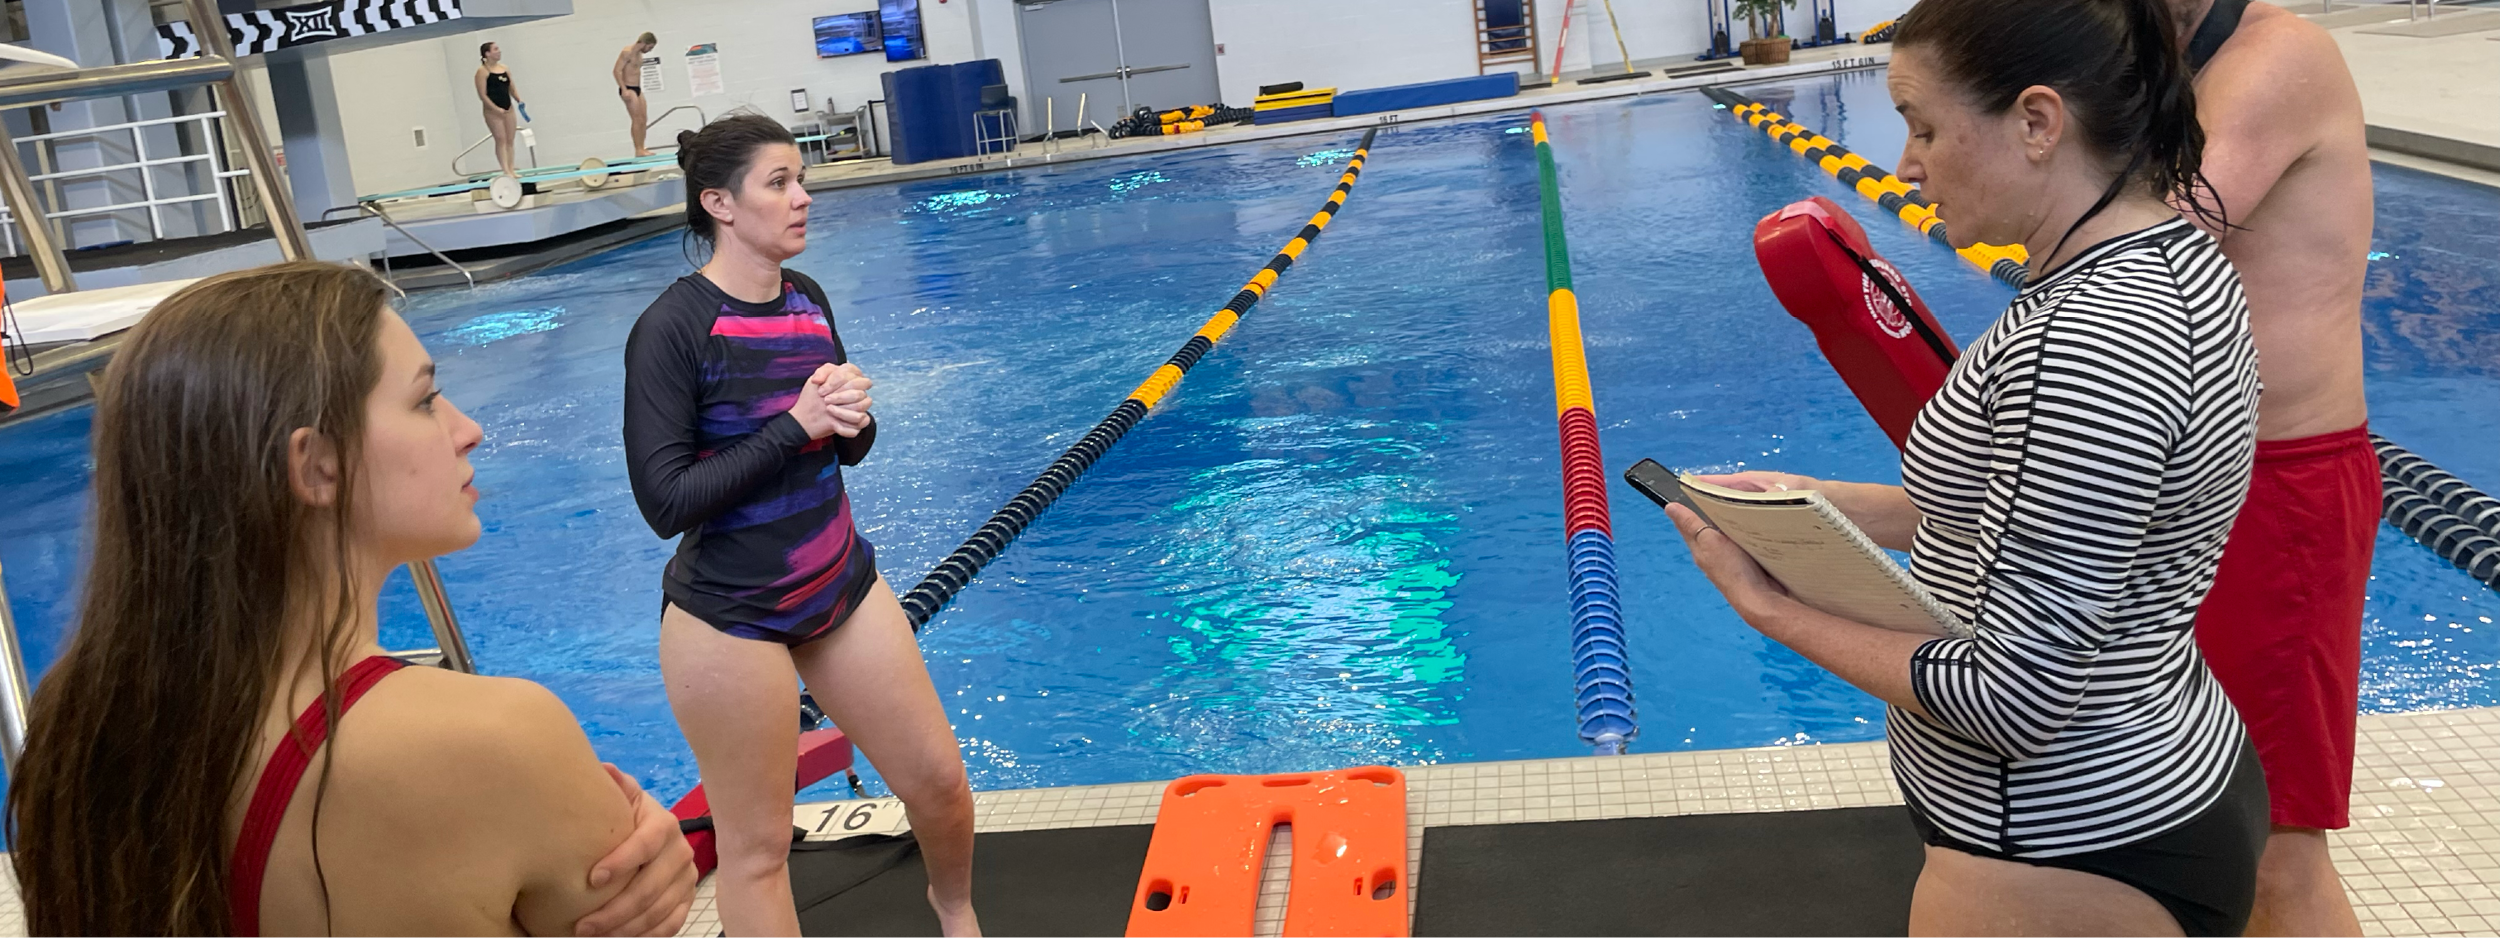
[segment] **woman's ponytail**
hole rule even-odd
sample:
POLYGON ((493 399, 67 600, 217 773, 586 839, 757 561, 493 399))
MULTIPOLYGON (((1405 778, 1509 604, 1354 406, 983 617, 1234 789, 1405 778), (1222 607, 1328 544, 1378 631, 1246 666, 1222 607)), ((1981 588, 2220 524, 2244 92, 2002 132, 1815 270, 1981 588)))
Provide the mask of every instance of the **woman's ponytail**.
POLYGON ((1921 49, 1985 111, 2003 112, 2030 86, 2047 86, 2061 95, 2084 143, 2120 170, 2106 193, 2085 218, 2100 212, 2132 183, 2217 226, 2228 225, 2224 210, 2201 170, 2205 137, 2198 119, 2192 76, 2176 43, 2179 32, 2169 0, 1921 0, 1903 17, 1894 41, 1896 50, 1921 49))

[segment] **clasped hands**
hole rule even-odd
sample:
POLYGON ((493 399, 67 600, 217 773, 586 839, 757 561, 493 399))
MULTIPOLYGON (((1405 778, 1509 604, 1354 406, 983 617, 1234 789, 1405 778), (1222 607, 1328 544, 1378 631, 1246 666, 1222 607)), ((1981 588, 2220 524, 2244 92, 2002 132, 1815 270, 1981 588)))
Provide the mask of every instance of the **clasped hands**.
POLYGON ((819 367, 805 383, 789 411, 813 440, 821 440, 828 436, 855 437, 866 430, 872 418, 870 411, 873 401, 868 392, 874 383, 855 365, 847 363, 838 365, 829 363, 819 367))

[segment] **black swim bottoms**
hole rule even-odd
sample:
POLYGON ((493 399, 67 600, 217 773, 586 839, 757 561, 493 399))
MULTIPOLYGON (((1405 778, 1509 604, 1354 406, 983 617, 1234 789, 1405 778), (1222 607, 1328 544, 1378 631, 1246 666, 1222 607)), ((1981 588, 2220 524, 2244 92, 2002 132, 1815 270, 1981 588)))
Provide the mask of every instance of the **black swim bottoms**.
POLYGON ((2124 883, 2149 895, 2169 911, 2187 936, 2238 936, 2244 931, 2252 910, 2258 861, 2271 832, 2269 802, 2263 771, 2252 744, 2244 742, 2223 793, 2191 822, 2164 834, 2121 847, 2053 858, 2017 857, 1958 841, 1941 831, 1913 804, 1910 814, 1925 843, 1981 857, 2095 874, 2124 883))
POLYGON ((623 86, 620 90, 620 94, 626 91, 630 91, 638 95, 642 95, 642 90, 639 86, 629 85, 623 86))

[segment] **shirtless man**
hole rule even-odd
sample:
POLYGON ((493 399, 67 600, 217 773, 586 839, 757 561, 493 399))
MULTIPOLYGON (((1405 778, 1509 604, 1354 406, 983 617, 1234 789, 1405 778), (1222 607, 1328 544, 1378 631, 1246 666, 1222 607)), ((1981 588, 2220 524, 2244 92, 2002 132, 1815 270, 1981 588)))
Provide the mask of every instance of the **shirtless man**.
POLYGON ((654 153, 645 144, 647 125, 647 102, 639 84, 642 58, 656 47, 656 36, 650 32, 643 32, 635 42, 622 49, 612 65, 612 78, 630 118, 630 134, 635 156, 650 156, 654 153))
POLYGON ((2244 283, 2263 381, 2255 475, 2197 627, 2200 649, 2250 729, 2268 778, 2274 827, 2261 862, 2249 935, 2359 935, 2359 926, 2330 859, 2325 831, 2348 826, 2363 600, 2381 507, 2380 468, 2366 436, 2360 304, 2373 224, 2373 191, 2360 97, 2336 44, 2326 32, 2278 6, 2245 0, 2174 0, 2206 139, 2203 168, 2228 216, 2229 230, 2213 230, 2244 283))

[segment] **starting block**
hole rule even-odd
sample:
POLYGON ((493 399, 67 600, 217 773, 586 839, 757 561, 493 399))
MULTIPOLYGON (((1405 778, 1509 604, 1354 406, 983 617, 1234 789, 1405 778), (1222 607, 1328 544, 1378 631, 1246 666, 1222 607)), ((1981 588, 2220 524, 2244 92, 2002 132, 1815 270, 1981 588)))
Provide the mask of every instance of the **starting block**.
POLYGON ((1395 768, 1372 766, 1333 771, 1256 776, 1194 775, 1175 780, 1166 787, 1127 928, 1128 936, 1221 936, 1250 934, 1273 828, 1280 823, 1293 826, 1294 853, 1284 936, 1408 936, 1406 781, 1395 768))

